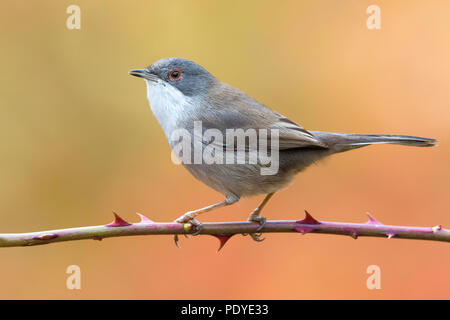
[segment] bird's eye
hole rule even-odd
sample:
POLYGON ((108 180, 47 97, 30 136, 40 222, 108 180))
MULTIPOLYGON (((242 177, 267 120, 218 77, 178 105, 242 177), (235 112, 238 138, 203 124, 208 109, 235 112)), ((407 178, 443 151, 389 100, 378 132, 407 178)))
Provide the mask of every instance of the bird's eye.
POLYGON ((173 68, 169 73, 169 79, 172 81, 177 81, 181 79, 182 73, 181 69, 177 68, 173 68))

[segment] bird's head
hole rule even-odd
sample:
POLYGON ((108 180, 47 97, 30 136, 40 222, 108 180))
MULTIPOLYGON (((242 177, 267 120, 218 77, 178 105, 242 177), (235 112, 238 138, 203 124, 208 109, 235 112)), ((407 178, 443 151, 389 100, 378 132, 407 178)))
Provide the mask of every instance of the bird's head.
POLYGON ((156 62, 145 69, 135 69, 130 71, 129 74, 138 77, 144 78, 149 86, 170 86, 175 88, 185 96, 192 97, 201 94, 205 94, 218 80, 204 68, 192 61, 181 58, 166 58, 156 62))

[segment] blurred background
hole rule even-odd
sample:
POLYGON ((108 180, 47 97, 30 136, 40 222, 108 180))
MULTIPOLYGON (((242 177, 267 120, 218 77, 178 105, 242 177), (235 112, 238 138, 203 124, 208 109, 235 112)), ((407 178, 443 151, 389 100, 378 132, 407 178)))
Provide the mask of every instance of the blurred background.
MULTIPOLYGON (((366 222, 366 211, 385 224, 450 227, 450 106, 450 26, 448 1, 331 1, 49 1, 3 0, 0 5, 0 200, 0 233, 23 232, 110 223, 113 209, 129 221, 138 221, 137 211, 156 221, 171 221, 185 212, 222 200, 222 196, 191 177, 185 169, 170 162, 170 148, 148 105, 144 82, 126 74, 130 69, 145 67, 159 59, 174 56, 195 60, 223 81, 237 87, 309 129, 342 132, 408 134, 436 138, 441 142, 437 148, 410 148, 398 146, 374 146, 329 158, 299 175, 292 186, 276 194, 264 212, 271 219, 301 219, 305 208, 321 221, 366 222), (81 7, 81 30, 68 30, 66 8, 73 3, 81 7), (381 30, 368 30, 366 8, 373 3, 381 7, 381 30)), ((0 248, 0 299, 92 299, 96 298, 151 299, 347 299, 450 298, 450 247, 446 243, 393 239, 340 237, 331 235, 269 234, 261 244, 236 235, 219 254, 216 238, 203 236, 181 240, 182 249, 176 249, 170 236, 111 238, 101 242, 88 240, 25 248, 0 248), (81 268, 82 290, 66 289, 66 268, 73 263, 81 268), (378 265, 381 269, 381 290, 367 290, 367 266, 378 265)), ((250 198, 200 218, 204 221, 244 220, 263 197, 250 198)))

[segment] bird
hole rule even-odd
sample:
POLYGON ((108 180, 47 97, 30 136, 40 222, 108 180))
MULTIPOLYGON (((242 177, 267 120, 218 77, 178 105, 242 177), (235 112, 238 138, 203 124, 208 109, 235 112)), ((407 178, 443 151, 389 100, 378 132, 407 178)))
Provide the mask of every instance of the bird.
MULTIPOLYGON (((143 69, 132 69, 128 74, 145 79, 148 100, 152 111, 163 130, 172 149, 176 148, 178 141, 174 137, 174 133, 181 129, 194 134, 195 123, 201 123, 201 134, 210 129, 225 136, 230 129, 254 130, 260 139, 262 130, 273 132, 277 139, 278 145, 274 147, 270 144, 268 136, 259 140, 265 142, 270 153, 278 156, 276 173, 270 174, 261 174, 262 169, 267 168, 267 164, 259 162, 253 163, 198 163, 186 161, 182 164, 194 177, 224 196, 223 201, 196 210, 188 211, 174 221, 181 223, 190 223, 195 229, 194 235, 201 233, 202 225, 196 218, 201 214, 237 203, 241 198, 264 194, 264 199, 249 215, 248 221, 257 224, 256 232, 251 234, 254 241, 262 241, 260 232, 268 220, 260 214, 275 192, 290 185, 296 175, 312 164, 328 156, 374 144, 391 144, 421 147, 432 147, 438 142, 434 139, 403 135, 339 133, 307 130, 292 120, 266 106, 242 91, 221 81, 200 65, 188 59, 173 57, 160 60, 143 69)), ((230 143, 218 140, 202 141, 201 145, 203 152, 208 144, 213 144, 216 151, 222 148, 236 159, 238 151, 235 146, 230 148, 230 143)), ((251 152, 247 145, 244 151, 251 152)))

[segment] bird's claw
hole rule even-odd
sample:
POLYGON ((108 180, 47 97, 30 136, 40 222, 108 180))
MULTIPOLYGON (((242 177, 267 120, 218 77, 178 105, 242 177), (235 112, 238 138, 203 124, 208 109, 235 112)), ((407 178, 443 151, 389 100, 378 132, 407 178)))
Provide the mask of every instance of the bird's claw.
POLYGON ((191 234, 194 236, 199 235, 201 232, 203 228, 203 226, 198 220, 194 219, 193 218, 190 222, 194 229, 195 231, 191 234))
POLYGON ((261 242, 265 240, 265 238, 261 238, 262 234, 263 233, 251 233, 249 234, 253 240, 257 242, 261 242))
POLYGON ((259 233, 264 227, 266 223, 267 219, 265 217, 261 216, 258 213, 260 212, 254 211, 250 216, 248 220, 250 222, 254 222, 260 225, 259 226, 256 230, 258 232, 256 233, 250 233, 251 238, 255 241, 260 242, 265 240, 265 238, 261 238, 262 233, 259 233))
POLYGON ((174 236, 174 241, 177 248, 180 248, 179 243, 178 244, 179 238, 177 234, 175 235, 174 236))
POLYGON ((262 230, 265 225, 267 220, 265 217, 261 216, 257 215, 259 214, 254 214, 252 213, 249 218, 248 221, 250 222, 254 222, 258 224, 259 224, 259 226, 256 231, 258 232, 262 230))
MULTIPOLYGON (((187 213, 175 220, 175 222, 184 224, 189 222, 192 226, 194 231, 191 235, 195 236, 200 234, 203 228, 202 224, 197 220, 196 220, 192 214, 188 213, 187 213)), ((179 249, 179 245, 178 243, 179 239, 178 235, 174 235, 174 240, 175 244, 179 249)), ((183 234, 187 239, 187 234, 183 234)))

